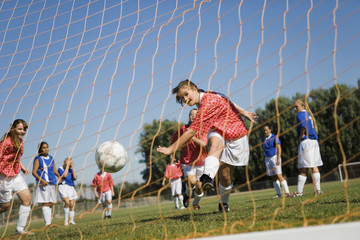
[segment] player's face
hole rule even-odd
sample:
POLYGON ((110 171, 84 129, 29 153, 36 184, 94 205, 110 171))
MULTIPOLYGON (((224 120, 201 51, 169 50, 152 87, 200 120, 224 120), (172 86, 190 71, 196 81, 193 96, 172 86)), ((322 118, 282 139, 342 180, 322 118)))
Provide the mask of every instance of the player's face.
POLYGON ((297 113, 303 111, 304 109, 304 108, 300 102, 298 101, 296 101, 294 105, 294 108, 297 113))
POLYGON ((200 100, 200 96, 199 92, 195 89, 185 86, 181 88, 180 88, 177 94, 177 96, 181 98, 184 103, 190 106, 192 106, 198 104, 200 100))
POLYGON ((266 137, 269 137, 271 133, 271 129, 270 131, 269 127, 265 126, 267 127, 264 127, 264 132, 266 137))
POLYGON ((47 156, 49 152, 49 148, 47 144, 42 144, 41 148, 40 149, 40 154, 44 156, 47 156))
POLYGON ((192 122, 193 122, 196 116, 198 111, 196 110, 192 110, 190 113, 189 119, 191 123, 192 122))
POLYGON ((23 138, 23 137, 26 133, 26 129, 24 127, 22 123, 18 123, 15 128, 14 131, 15 133, 20 139, 23 138))

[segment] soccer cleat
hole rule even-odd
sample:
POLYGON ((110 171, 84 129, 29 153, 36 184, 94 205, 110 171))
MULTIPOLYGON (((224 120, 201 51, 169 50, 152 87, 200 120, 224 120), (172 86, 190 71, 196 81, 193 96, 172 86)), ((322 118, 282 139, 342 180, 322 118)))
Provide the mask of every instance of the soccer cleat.
POLYGON ((104 219, 110 219, 111 218, 110 214, 109 216, 105 216, 104 219))
POLYGON ((195 210, 199 210, 200 209, 200 205, 193 205, 193 209, 195 210))
POLYGON ((205 174, 204 174, 200 177, 200 181, 202 182, 202 187, 205 192, 209 193, 215 190, 213 181, 210 177, 209 175, 205 174))
POLYGON ((73 221, 70 221, 69 224, 71 225, 75 225, 77 224, 73 221))
POLYGON ((219 212, 230 212, 230 209, 227 203, 222 203, 224 204, 219 203, 219 212))
POLYGON ((290 196, 293 197, 299 197, 303 196, 303 193, 300 193, 296 191, 290 196))
POLYGON ((183 203, 183 204, 186 209, 189 205, 189 196, 185 195, 184 194, 183 203))
POLYGON ((183 205, 180 209, 181 210, 186 209, 183 205))
POLYGON ((317 190, 313 193, 316 195, 321 195, 322 193, 322 191, 321 190, 317 190))
POLYGON ((35 233, 30 232, 25 229, 21 230, 16 229, 16 230, 15 234, 18 235, 32 235, 35 233))
POLYGON ((272 198, 276 199, 277 198, 281 198, 282 196, 277 194, 272 198))
POLYGON ((65 221, 64 223, 64 227, 65 226, 69 225, 68 221, 65 221))
POLYGON ((290 197, 293 196, 289 193, 285 193, 285 197, 290 197))

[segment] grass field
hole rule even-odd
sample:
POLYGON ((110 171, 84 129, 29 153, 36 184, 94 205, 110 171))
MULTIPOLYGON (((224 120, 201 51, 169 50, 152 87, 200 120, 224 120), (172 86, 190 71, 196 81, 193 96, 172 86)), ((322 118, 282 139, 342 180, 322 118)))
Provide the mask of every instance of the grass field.
MULTIPOLYGON (((75 220, 78 224, 71 226, 62 226, 63 218, 57 218, 52 221, 58 227, 43 229, 43 221, 32 221, 29 229, 34 235, 21 237, 27 239, 176 239, 191 238, 249 232, 327 224, 356 221, 360 221, 360 178, 348 182, 346 189, 343 182, 334 182, 322 183, 323 194, 315 198, 312 185, 305 185, 304 196, 297 198, 287 198, 273 199, 274 189, 231 194, 230 203, 231 212, 226 214, 218 212, 218 197, 204 197, 201 201, 201 209, 196 211, 191 209, 175 210, 173 202, 167 202, 160 205, 127 209, 120 209, 114 208, 111 219, 101 220, 102 211, 81 215, 77 215, 75 220)), ((15 225, 8 225, 4 238, 9 239, 19 238, 19 236, 13 236, 15 225)), ((3 234, 5 227, 1 226, 0 233, 3 234)), ((295 190, 293 185, 289 190, 295 190)))

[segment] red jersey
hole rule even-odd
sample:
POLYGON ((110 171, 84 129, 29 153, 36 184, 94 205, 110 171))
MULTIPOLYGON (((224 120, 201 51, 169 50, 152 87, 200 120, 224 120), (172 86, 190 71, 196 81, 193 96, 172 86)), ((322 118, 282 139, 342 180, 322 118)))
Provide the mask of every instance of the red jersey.
POLYGON ((23 145, 21 144, 20 150, 17 150, 14 146, 12 141, 10 137, 7 137, 4 141, 0 143, 0 174, 3 175, 11 177, 17 176, 21 170, 20 159, 23 154, 23 145))
POLYGON ((247 134, 247 130, 241 117, 238 111, 230 100, 229 100, 224 96, 218 93, 212 92, 208 92, 204 93, 200 93, 200 103, 197 115, 190 127, 188 128, 197 132, 201 135, 208 134, 209 130, 213 129, 217 132, 222 135, 225 140, 233 140, 238 139, 247 134))
MULTIPOLYGON (((197 160, 195 164, 196 166, 200 166, 204 165, 204 159, 205 159, 207 155, 206 150, 204 147, 201 149, 201 147, 195 143, 191 138, 187 143, 181 150, 180 162, 183 164, 190 165, 197 160), (202 150, 203 151, 201 153, 200 150, 202 150)), ((185 132, 186 132, 188 125, 184 125, 180 127, 179 131, 177 131, 172 135, 171 139, 170 139, 172 143, 176 142, 178 138, 179 137, 185 132)), ((207 140, 206 135, 203 135, 202 139, 199 136, 199 134, 195 134, 195 137, 205 142, 207 142, 207 140)))
POLYGON ((168 164, 166 168, 165 174, 164 176, 170 180, 179 178, 183 176, 181 169, 181 163, 178 163, 174 164, 168 164))
POLYGON ((95 176, 92 182, 92 186, 95 187, 97 187, 97 189, 96 189, 98 193, 104 193, 110 190, 111 190, 111 186, 114 186, 112 177, 110 173, 105 172, 105 176, 103 178, 100 171, 95 176))

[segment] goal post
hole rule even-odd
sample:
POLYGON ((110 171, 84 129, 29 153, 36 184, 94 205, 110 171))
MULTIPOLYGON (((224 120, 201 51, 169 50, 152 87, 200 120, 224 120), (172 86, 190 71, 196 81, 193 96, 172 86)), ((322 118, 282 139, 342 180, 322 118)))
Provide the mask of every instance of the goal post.
POLYGON ((347 173, 347 178, 350 179, 359 178, 360 176, 360 161, 358 162, 347 163, 344 165, 345 164, 340 164, 339 163, 338 168, 340 179, 343 182, 346 177, 345 178, 345 173, 344 166, 346 167, 347 173))

